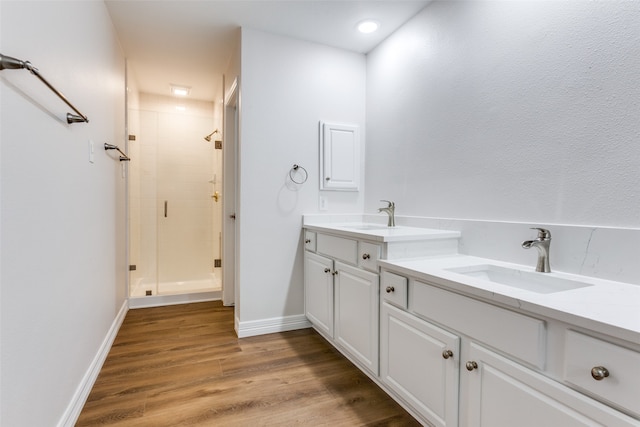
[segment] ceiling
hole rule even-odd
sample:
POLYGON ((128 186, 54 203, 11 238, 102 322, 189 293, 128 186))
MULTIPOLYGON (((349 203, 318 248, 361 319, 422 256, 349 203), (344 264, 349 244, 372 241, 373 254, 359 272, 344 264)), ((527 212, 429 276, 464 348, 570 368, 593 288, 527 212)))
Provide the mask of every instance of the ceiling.
POLYGON ((367 1, 345 0, 292 0, 282 1, 260 0, 104 0, 127 58, 130 68, 141 92, 170 95, 169 84, 176 84, 192 87, 190 98, 212 101, 222 98, 222 76, 234 50, 238 27, 246 27, 362 53, 368 52, 423 8, 431 0, 375 0, 367 1), (371 34, 361 34, 356 29, 356 24, 365 19, 373 19, 380 22, 380 30, 371 34))

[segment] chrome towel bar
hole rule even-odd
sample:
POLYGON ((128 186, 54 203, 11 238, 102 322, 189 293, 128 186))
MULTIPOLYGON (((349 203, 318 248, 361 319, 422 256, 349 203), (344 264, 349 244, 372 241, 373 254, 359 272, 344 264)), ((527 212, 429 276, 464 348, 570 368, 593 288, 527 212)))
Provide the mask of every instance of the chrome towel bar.
POLYGON ((76 115, 67 112, 66 120, 68 124, 83 122, 88 123, 88 118, 84 115, 59 91, 50 84, 29 61, 24 61, 11 57, 0 54, 0 70, 9 69, 25 69, 29 71, 40 80, 64 102, 78 114, 76 115))

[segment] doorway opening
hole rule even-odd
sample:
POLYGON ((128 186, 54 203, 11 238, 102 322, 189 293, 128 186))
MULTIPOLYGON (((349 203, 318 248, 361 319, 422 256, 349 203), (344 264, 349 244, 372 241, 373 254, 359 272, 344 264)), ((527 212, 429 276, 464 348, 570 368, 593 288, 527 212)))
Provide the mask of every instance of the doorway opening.
POLYGON ((130 262, 129 295, 131 299, 154 297, 170 297, 174 303, 182 301, 178 296, 185 295, 184 302, 220 299, 222 287, 222 191, 223 186, 221 134, 222 123, 213 102, 178 99, 173 97, 140 93, 136 108, 129 107, 129 155, 133 160, 129 166, 129 258, 130 262))

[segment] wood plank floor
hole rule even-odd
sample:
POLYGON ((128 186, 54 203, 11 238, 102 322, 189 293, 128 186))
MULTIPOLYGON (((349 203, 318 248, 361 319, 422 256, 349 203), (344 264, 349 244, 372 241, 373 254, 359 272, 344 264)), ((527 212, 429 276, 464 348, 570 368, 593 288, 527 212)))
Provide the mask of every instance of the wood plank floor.
POLYGON ((223 307, 219 301, 133 310, 129 311, 79 418, 77 426, 294 426, 416 426, 421 425, 314 331, 310 329, 238 339, 233 330, 233 308, 223 307))

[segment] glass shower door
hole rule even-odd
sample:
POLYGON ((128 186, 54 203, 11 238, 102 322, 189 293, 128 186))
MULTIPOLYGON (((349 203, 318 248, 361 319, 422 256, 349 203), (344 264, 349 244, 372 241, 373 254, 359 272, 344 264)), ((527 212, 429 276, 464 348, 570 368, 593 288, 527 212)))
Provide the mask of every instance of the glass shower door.
POLYGON ((214 145, 202 138, 211 132, 213 118, 184 114, 141 110, 130 113, 130 128, 136 136, 135 142, 130 143, 129 150, 136 160, 130 164, 129 185, 130 259, 135 268, 130 273, 130 296, 135 297, 154 295, 166 295, 210 291, 215 290, 214 271, 214 201, 212 197, 214 190, 214 145))
POLYGON ((212 118, 180 114, 160 113, 157 157, 158 165, 157 181, 158 225, 158 294, 162 295, 207 290, 212 287, 213 261, 213 212, 212 187, 213 165, 213 144, 204 140, 203 136, 211 132, 212 118))
POLYGON ((129 113, 129 133, 135 135, 135 139, 129 142, 129 155, 133 159, 129 165, 129 243, 130 275, 130 297, 137 297, 157 295, 157 184, 156 180, 157 170, 158 113, 153 111, 136 110, 132 109, 129 113))

